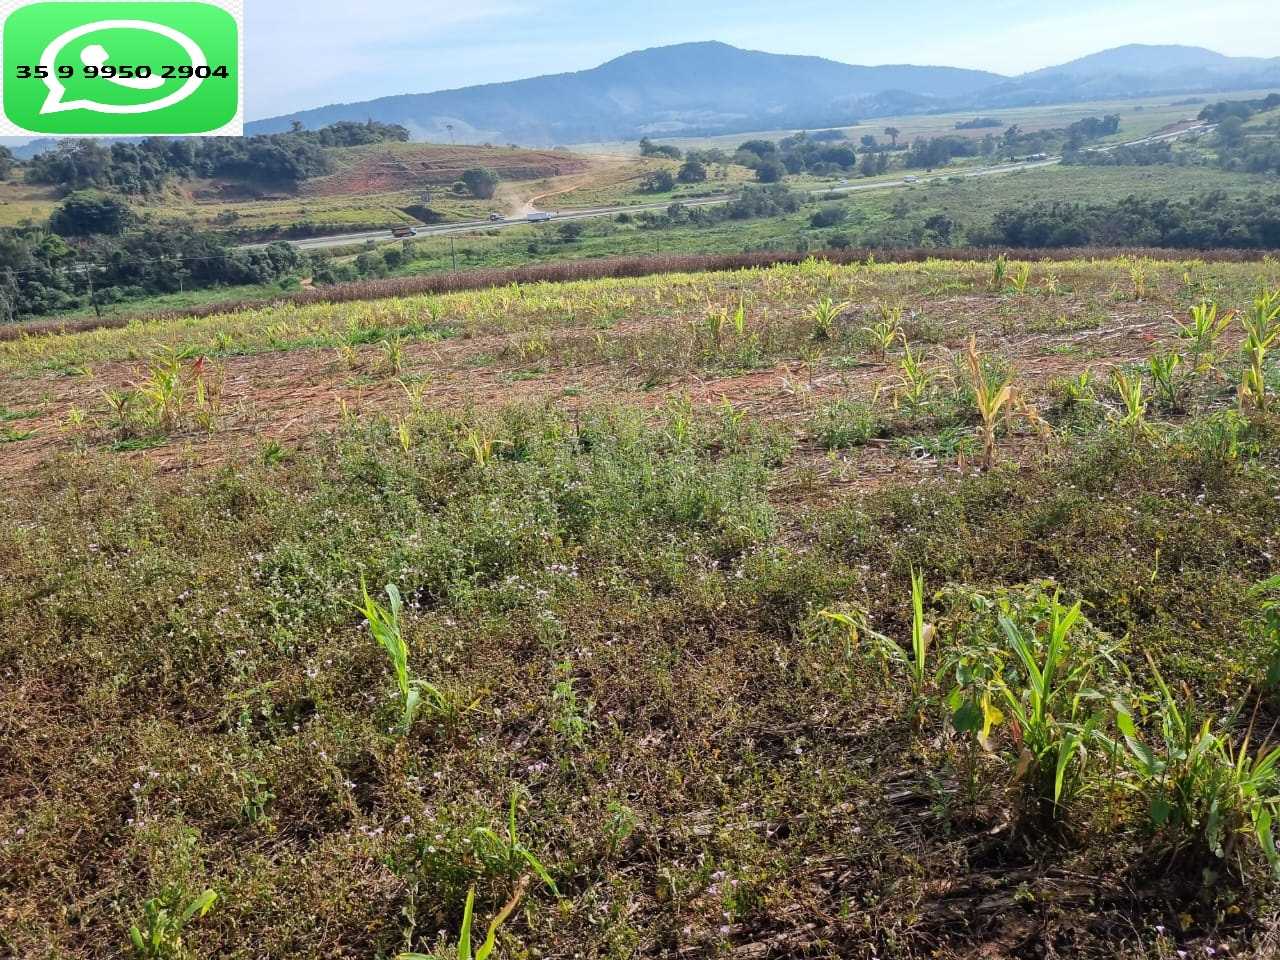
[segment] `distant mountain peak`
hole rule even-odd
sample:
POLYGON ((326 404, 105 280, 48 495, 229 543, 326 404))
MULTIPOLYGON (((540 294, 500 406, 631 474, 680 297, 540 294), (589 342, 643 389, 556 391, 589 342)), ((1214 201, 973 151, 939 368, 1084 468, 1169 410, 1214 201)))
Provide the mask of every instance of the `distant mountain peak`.
POLYGON ((772 129, 847 126, 872 117, 1170 93, 1280 86, 1280 60, 1233 58, 1193 46, 1129 44, 1015 78, 987 72, 948 67, 908 65, 855 66, 815 56, 788 55, 741 49, 721 41, 703 40, 631 51, 588 70, 423 94, 394 95, 360 103, 333 105, 248 123, 248 133, 283 132, 296 120, 313 129, 342 120, 375 120, 406 125, 417 139, 447 141, 451 132, 468 142, 508 142, 537 145, 637 139, 642 136, 696 136, 772 129))

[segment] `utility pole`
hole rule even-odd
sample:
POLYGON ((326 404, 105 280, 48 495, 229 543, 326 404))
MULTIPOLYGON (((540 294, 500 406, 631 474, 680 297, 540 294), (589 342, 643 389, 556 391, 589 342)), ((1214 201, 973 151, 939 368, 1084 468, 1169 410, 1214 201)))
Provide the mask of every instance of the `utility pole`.
POLYGON ((456 272, 458 268, 457 263, 457 259, 455 243, 455 238, 450 234, 450 242, 453 270, 456 272))

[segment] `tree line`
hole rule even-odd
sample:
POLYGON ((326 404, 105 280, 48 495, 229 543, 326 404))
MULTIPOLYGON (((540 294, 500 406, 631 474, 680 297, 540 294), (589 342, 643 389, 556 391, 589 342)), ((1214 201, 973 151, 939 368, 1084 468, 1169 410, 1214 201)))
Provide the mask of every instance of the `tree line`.
POLYGON ((1044 201, 1002 209, 994 215, 989 234, 980 230, 969 233, 969 243, 1030 247, 1103 246, 1139 246, 1190 249, 1280 249, 1280 194, 1229 197, 1220 190, 1184 200, 1130 197, 1111 203, 1083 203, 1044 201))
POLYGON ((409 131, 402 126, 371 121, 365 123, 341 122, 312 132, 297 126, 291 132, 240 138, 225 137, 181 139, 154 137, 135 142, 119 141, 106 145, 92 138, 62 140, 55 149, 40 154, 25 163, 26 181, 54 186, 67 191, 95 188, 131 195, 145 195, 162 190, 171 179, 230 177, 268 184, 292 186, 303 180, 331 172, 332 164, 326 148, 409 140, 409 131))

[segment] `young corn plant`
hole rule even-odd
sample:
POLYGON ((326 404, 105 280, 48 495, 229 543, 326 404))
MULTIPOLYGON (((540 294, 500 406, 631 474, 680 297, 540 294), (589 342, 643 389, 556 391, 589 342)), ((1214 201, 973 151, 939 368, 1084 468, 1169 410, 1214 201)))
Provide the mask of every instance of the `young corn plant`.
POLYGON ((1260 414, 1267 413, 1266 359, 1280 332, 1280 291, 1259 294, 1252 306, 1239 316, 1245 335, 1243 350, 1246 364, 1239 390, 1239 401, 1242 410, 1250 408, 1260 414))
POLYGON ((994 260, 989 286, 993 291, 1001 291, 1005 289, 1009 274, 1009 267, 1007 258, 1003 253, 994 260))
POLYGON ((482 468, 488 466, 496 457, 495 451, 498 446, 509 445, 507 441, 497 439, 476 429, 470 429, 463 437, 460 444, 461 450, 474 465, 482 468))
POLYGON ((732 318, 733 326, 736 336, 740 338, 744 336, 746 328, 746 323, 745 306, 741 297, 732 318))
POLYGON ((517 816, 519 791, 512 794, 509 806, 505 837, 488 827, 478 827, 473 831, 472 838, 477 853, 486 864, 493 868, 515 874, 527 868, 558 897, 560 896, 557 886, 543 864, 519 837, 517 829, 517 816))
POLYGON ((975 406, 982 422, 979 431, 983 446, 983 469, 991 470, 996 463, 996 433, 1001 422, 1010 412, 1016 413, 1043 432, 1048 431, 1048 426, 1038 414, 1019 394, 1013 384, 1011 374, 1005 371, 992 372, 985 367, 976 345, 976 338, 971 335, 966 354, 966 360, 975 406))
POLYGON ((404 341, 400 336, 396 335, 385 338, 379 342, 379 348, 382 356, 381 365, 383 371, 393 376, 397 376, 403 371, 405 364, 405 350, 404 341))
POLYGON ((886 360, 888 352, 902 335, 901 325, 903 310, 901 306, 890 306, 879 304, 880 320, 873 324, 862 328, 862 332, 868 335, 877 350, 881 363, 886 360))
POLYGON ((151 365, 148 377, 136 385, 137 393, 146 410, 147 415, 156 429, 162 433, 168 433, 179 427, 186 399, 186 386, 182 374, 181 362, 175 355, 155 359, 151 365))
POLYGON ((934 382, 934 375, 924 362, 923 357, 913 351, 904 336, 903 343, 904 352, 900 364, 899 382, 894 394, 895 407, 901 403, 912 409, 918 407, 927 399, 934 382))
POLYGON ((1011 276, 1009 282, 1009 291, 1021 296, 1026 294, 1030 282, 1032 266, 1028 263, 1022 263, 1011 276))
POLYGON ((718 347, 722 340, 726 329, 729 324, 729 318, 728 311, 721 307, 708 308, 705 315, 702 328, 711 344, 718 347))
POLYGON ((1134 301, 1140 301, 1146 299, 1148 292, 1149 269, 1147 260, 1135 259, 1129 264, 1129 273, 1134 301))
POLYGON ((1250 750, 1251 733, 1236 747, 1228 734, 1215 732, 1210 718, 1196 718, 1194 701, 1188 688, 1179 702, 1148 654, 1148 661, 1159 690, 1158 727, 1161 741, 1154 748, 1142 740, 1135 720, 1125 705, 1116 703, 1116 724, 1123 741, 1118 745, 1101 738, 1125 763, 1135 779, 1126 786, 1146 799, 1150 828, 1166 832, 1176 852, 1187 851, 1198 861, 1229 860, 1240 837, 1252 837, 1269 864, 1280 876, 1280 864, 1273 827, 1280 812, 1280 747, 1250 750))
MULTIPOLYGON (((454 956, 457 960, 488 960, 495 950, 497 931, 515 910, 526 892, 528 881, 527 875, 517 885, 514 892, 500 911, 489 923, 485 939, 473 954, 472 939, 475 893, 475 887, 470 888, 465 902, 463 915, 454 956)), ((403 952, 396 955, 396 960, 448 960, 444 953, 425 954, 417 952, 403 952)))
POLYGON ((861 618, 842 612, 827 610, 820 611, 820 616, 845 628, 847 632, 847 650, 856 647, 861 634, 865 633, 873 649, 882 662, 887 676, 891 665, 902 668, 906 675, 911 692, 910 711, 913 723, 918 729, 922 722, 927 690, 931 677, 928 667, 928 655, 936 636, 936 627, 925 621, 923 608, 924 588, 923 574, 912 569, 912 629, 909 649, 883 634, 871 630, 861 618))
POLYGON ((134 435, 139 430, 137 411, 140 404, 140 396, 136 389, 106 390, 103 395, 107 405, 113 431, 119 439, 126 439, 134 435))
POLYGON ((1025 631, 1002 613, 998 619, 1013 654, 1020 673, 1014 681, 1002 676, 995 683, 996 694, 1010 722, 1019 755, 1014 782, 1021 782, 1038 812, 1054 820, 1060 819, 1065 803, 1081 789, 1088 755, 1087 746, 1098 720, 1087 715, 1087 702, 1097 696, 1088 686, 1095 658, 1075 656, 1068 638, 1082 613, 1079 601, 1068 609, 1054 596, 1042 643, 1035 631, 1025 631))
POLYGON ((1189 322, 1177 324, 1178 336, 1183 342, 1192 373, 1199 375, 1212 370, 1216 362, 1218 341, 1228 328, 1235 316, 1234 310, 1220 313, 1218 304, 1205 301, 1190 307, 1189 322))
POLYGON ((1143 378, 1139 373, 1129 373, 1117 368, 1112 372, 1112 385, 1123 406, 1123 413, 1119 420, 1119 426, 1135 433, 1146 433, 1149 429, 1146 419, 1148 405, 1143 378))
POLYGON ((362 604, 356 607, 363 615, 373 636, 383 647, 391 664, 399 693, 400 721, 393 731, 401 736, 406 736, 426 702, 435 717, 447 717, 454 713, 451 700, 440 688, 426 681, 410 678, 408 664, 408 648, 402 632, 401 619, 403 604, 400 592, 395 584, 387 584, 385 589, 390 606, 384 606, 369 596, 366 586, 362 579, 362 604))
POLYGON ((833 339, 837 321, 847 304, 835 304, 830 298, 825 298, 814 304, 810 312, 815 339, 825 341, 833 339))
POLYGON ((1151 355, 1148 360, 1148 371, 1151 377, 1157 399, 1169 412, 1180 413, 1186 411, 1187 385, 1185 378, 1179 372, 1183 365, 1183 359, 1180 354, 1172 351, 1165 351, 1151 355))

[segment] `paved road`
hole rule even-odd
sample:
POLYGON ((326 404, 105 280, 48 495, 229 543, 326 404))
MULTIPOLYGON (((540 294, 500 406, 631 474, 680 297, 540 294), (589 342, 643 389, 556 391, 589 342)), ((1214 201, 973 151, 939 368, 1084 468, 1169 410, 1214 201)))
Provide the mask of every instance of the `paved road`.
MULTIPOLYGON (((936 173, 863 183, 827 187, 811 190, 810 194, 816 196, 897 189, 943 179, 999 176, 1019 171, 1053 166, 1061 163, 1063 158, 1055 156, 1041 160, 1012 162, 974 169, 959 168, 936 173)), ((396 241, 388 229, 377 230, 302 239, 290 241, 298 249, 307 251, 396 241)), ((469 233, 479 230, 504 229, 528 224, 528 219, 518 218, 499 221, 478 220, 414 227, 418 237, 469 233)), ((645 204, 598 207, 552 212, 548 222, 589 219, 648 210, 664 210, 672 204, 671 199, 645 204)), ((1120 146, 1131 146, 1177 139, 1188 134, 1211 132, 1213 125, 1200 123, 1186 129, 1097 148, 1108 152, 1120 146)), ((736 194, 720 194, 707 197, 678 201, 685 206, 705 206, 727 203, 735 198, 736 194)), ((264 244, 247 244, 244 249, 260 248, 264 244)))

